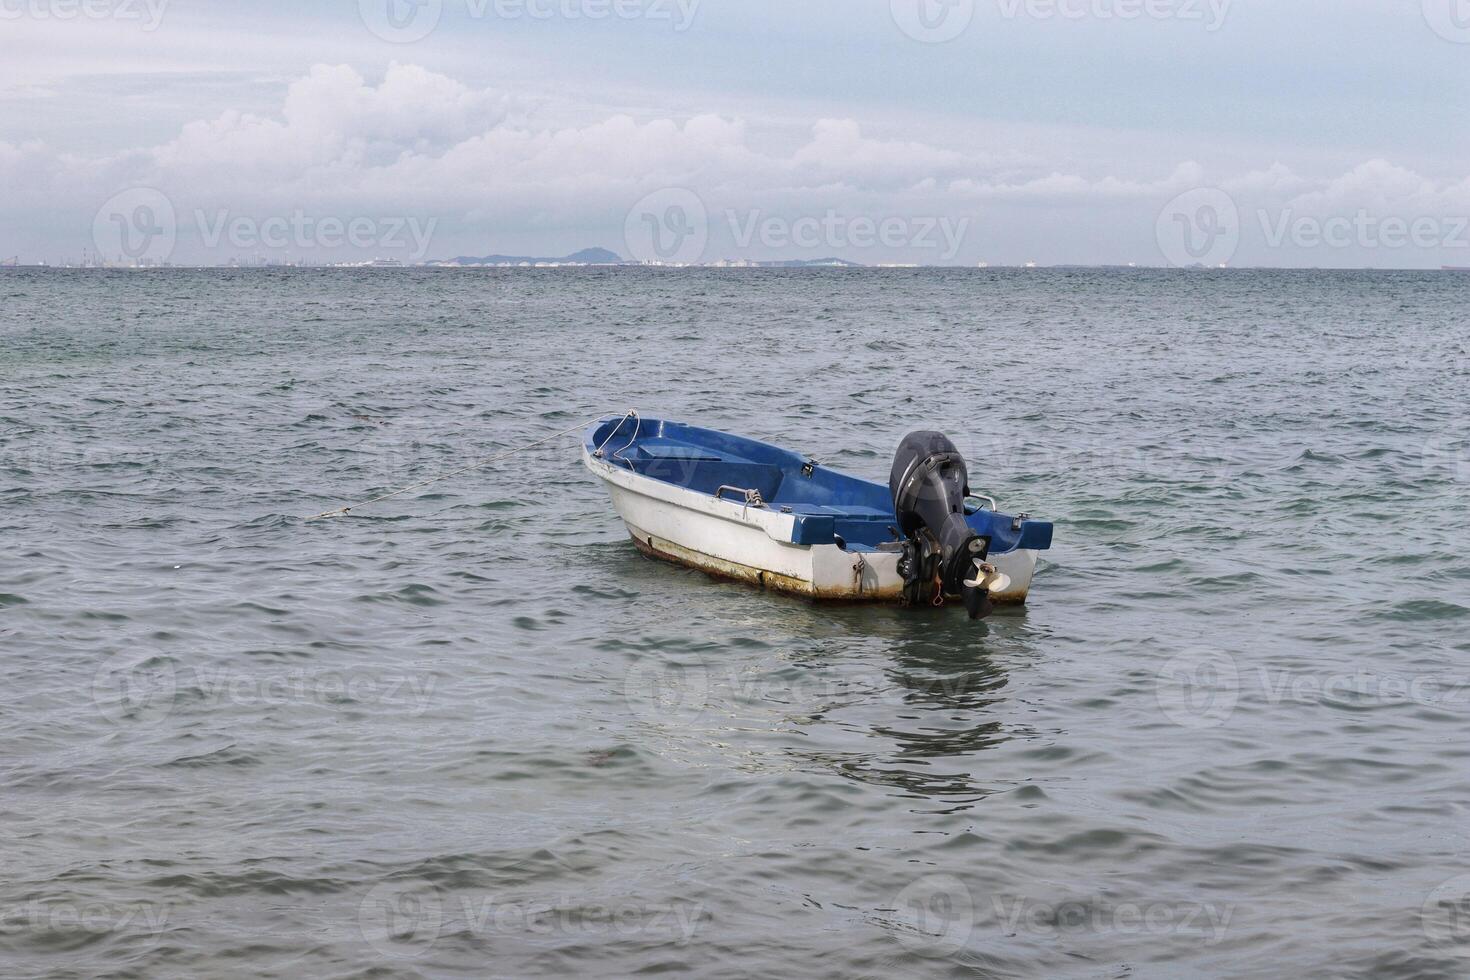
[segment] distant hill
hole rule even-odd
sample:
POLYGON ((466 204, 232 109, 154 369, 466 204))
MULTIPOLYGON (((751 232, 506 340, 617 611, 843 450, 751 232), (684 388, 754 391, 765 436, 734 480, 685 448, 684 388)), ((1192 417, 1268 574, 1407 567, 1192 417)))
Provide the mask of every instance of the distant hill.
POLYGON ((544 257, 501 255, 492 255, 480 257, 461 256, 448 260, 433 261, 427 264, 446 266, 512 266, 558 264, 603 265, 617 265, 626 264, 624 259, 616 253, 602 248, 587 248, 563 257, 544 257))

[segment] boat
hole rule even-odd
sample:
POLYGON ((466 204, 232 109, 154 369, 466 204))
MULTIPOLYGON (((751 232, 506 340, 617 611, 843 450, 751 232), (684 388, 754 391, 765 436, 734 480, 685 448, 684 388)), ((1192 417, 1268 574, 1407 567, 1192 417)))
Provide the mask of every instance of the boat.
POLYGON ((631 412, 605 418, 585 430, 583 463, 604 485, 635 546, 644 554, 776 591, 819 600, 940 606, 957 601, 976 619, 990 614, 996 605, 1025 603, 1041 551, 1050 549, 1054 525, 1023 514, 1001 514, 992 498, 971 493, 964 457, 938 432, 916 432, 902 440, 886 487, 830 468, 811 457, 728 433, 631 412))

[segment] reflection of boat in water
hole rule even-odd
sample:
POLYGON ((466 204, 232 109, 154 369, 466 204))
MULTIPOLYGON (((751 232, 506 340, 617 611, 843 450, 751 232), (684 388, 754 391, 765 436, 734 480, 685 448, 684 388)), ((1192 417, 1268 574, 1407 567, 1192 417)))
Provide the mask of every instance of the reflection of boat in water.
MULTIPOLYGON (((903 805, 930 814, 964 811, 992 796, 1014 792, 1031 782, 1028 772, 1002 761, 1021 745, 1047 744, 1051 733, 1037 727, 1034 712, 1016 699, 1011 671, 1043 660, 1046 634, 1019 617, 999 617, 975 625, 962 616, 938 617, 881 604, 772 603, 756 592, 731 593, 717 583, 677 583, 655 564, 639 561, 633 550, 610 542, 599 546, 599 575, 613 568, 625 583, 608 596, 610 607, 629 611, 618 623, 652 627, 642 632, 622 630, 608 646, 628 661, 622 691, 640 725, 639 739, 650 739, 659 755, 692 766, 725 766, 782 777, 796 773, 837 778, 863 791, 913 801, 903 805)), ((851 791, 835 785, 829 791, 842 799, 851 791)))
POLYGON ((1051 743, 1055 732, 1037 727, 1035 713, 1015 695, 1012 672, 1046 658, 1046 634, 1017 617, 999 617, 976 625, 961 617, 935 617, 881 604, 770 603, 757 593, 731 593, 717 584, 674 585, 666 569, 638 560, 632 549, 610 543, 599 546, 602 571, 615 564, 625 590, 608 596, 642 601, 623 603, 628 609, 658 607, 661 612, 629 616, 622 623, 656 624, 651 631, 617 638, 615 648, 632 661, 623 680, 624 694, 661 756, 693 766, 722 766, 769 775, 805 774, 852 784, 823 790, 839 800, 856 791, 894 797, 911 810, 935 815, 970 810, 989 797, 1021 791, 1034 781, 1015 753, 1051 743))
POLYGON ((938 632, 897 631, 885 663, 871 662, 866 666, 880 674, 882 682, 865 685, 860 697, 835 699, 813 715, 826 725, 834 722, 862 737, 849 752, 839 743, 826 749, 788 750, 804 767, 814 765, 855 782, 888 789, 921 802, 926 812, 945 813, 965 810, 989 796, 1014 789, 1013 781, 976 775, 991 768, 979 764, 978 757, 1019 737, 1035 734, 1006 722, 1009 676, 1000 662, 974 648, 972 632, 958 623, 938 632))
POLYGON ((1022 603, 1026 599, 1039 553, 1052 545, 1052 524, 998 512, 992 499, 971 495, 965 461, 949 440, 935 432, 913 433, 900 445, 887 486, 834 471, 808 457, 750 439, 631 413, 598 424, 587 432, 583 461, 604 483, 636 546, 647 554, 772 589, 818 599, 942 606, 948 598, 962 601, 973 619, 990 614, 993 603, 1022 603))

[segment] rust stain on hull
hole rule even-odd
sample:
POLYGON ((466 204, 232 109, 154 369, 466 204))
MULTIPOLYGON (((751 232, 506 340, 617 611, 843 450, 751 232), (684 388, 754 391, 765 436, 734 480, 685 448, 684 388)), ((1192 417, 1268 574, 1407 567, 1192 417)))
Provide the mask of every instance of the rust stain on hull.
POLYGON ((647 556, 703 571, 716 578, 738 581, 779 592, 809 598, 821 597, 808 581, 727 561, 683 548, 675 544, 651 536, 646 539, 633 535, 632 540, 640 552, 647 556))
MULTIPOLYGON (((882 602, 899 603, 902 597, 902 586, 883 588, 864 584, 862 590, 822 590, 805 580, 720 559, 652 536, 642 537, 630 533, 631 539, 639 551, 645 556, 702 571, 717 579, 738 581, 780 593, 825 602, 865 603, 882 602)), ((1017 596, 1013 593, 1010 597, 993 596, 992 601, 998 605, 1024 605, 1026 595, 1017 596)))

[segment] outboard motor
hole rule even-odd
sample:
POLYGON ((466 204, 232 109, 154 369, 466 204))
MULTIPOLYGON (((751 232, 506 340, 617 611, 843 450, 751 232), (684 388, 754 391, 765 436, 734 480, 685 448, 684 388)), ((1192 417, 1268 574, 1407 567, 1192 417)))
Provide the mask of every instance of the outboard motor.
POLYGON ((988 616, 993 610, 988 586, 1004 577, 986 562, 990 541, 976 532, 965 520, 965 503, 970 494, 966 462, 951 441, 941 433, 928 431, 909 434, 899 446, 890 475, 890 489, 903 542, 898 568, 905 581, 904 598, 910 605, 928 601, 941 606, 946 595, 960 595, 972 620, 988 616))

